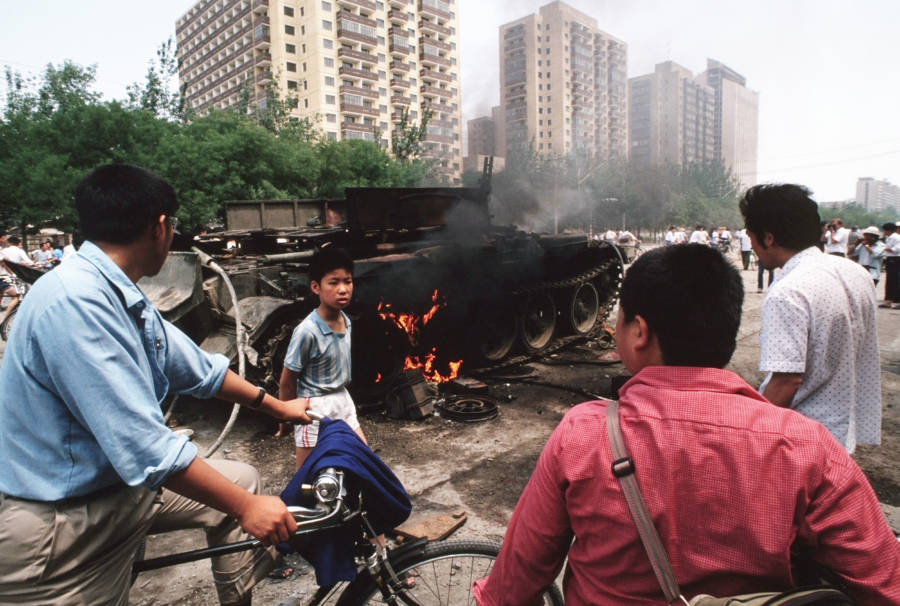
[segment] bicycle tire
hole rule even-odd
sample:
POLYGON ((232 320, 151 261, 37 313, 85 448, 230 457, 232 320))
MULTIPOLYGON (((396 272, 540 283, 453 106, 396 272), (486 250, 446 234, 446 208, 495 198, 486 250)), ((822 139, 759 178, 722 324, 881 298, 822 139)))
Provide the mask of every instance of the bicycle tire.
POLYGON ((6 316, 0 325, 0 337, 4 341, 8 341, 9 336, 15 316, 18 311, 18 305, 6 316))
MULTIPOLYGON (((415 585, 404 590, 412 600, 399 596, 400 603, 413 603, 425 606, 468 604, 474 603, 471 588, 474 581, 488 575, 500 549, 500 543, 486 540, 446 540, 428 543, 421 552, 409 554, 390 563, 399 577, 414 579, 415 585)), ((358 578, 345 589, 338 602, 338 606, 358 606, 386 603, 378 586, 372 578, 367 575, 358 578)), ((544 603, 550 606, 563 606, 564 601, 561 593, 554 583, 544 596, 544 603)))

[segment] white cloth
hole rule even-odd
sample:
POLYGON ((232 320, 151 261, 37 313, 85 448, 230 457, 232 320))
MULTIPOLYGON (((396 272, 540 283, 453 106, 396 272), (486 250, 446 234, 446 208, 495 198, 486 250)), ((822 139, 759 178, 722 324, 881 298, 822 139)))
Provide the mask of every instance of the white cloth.
POLYGON ((891 257, 900 256, 900 233, 893 233, 885 239, 885 257, 891 257))
POLYGON ((747 229, 742 229, 737 232, 737 235, 740 241, 740 250, 743 252, 747 252, 752 250, 752 245, 751 240, 746 230, 747 229))
POLYGON ((674 244, 682 244, 686 243, 687 239, 686 233, 680 229, 675 232, 674 237, 674 244))
POLYGON ((668 230, 665 235, 665 241, 666 245, 671 245, 675 243, 675 231, 673 230, 668 230))
POLYGON ((73 244, 67 244, 62 251, 62 256, 61 260, 66 260, 77 252, 73 244))
POLYGON ((6 260, 19 264, 29 266, 34 265, 25 251, 17 246, 10 246, 2 250, 6 260))
MULTIPOLYGON (((320 396, 309 397, 310 409, 326 417, 345 421, 352 430, 357 430, 360 426, 357 415, 354 401, 346 388, 342 388, 338 391, 320 396)), ((320 421, 313 421, 313 424, 295 425, 295 446, 300 447, 313 447, 317 444, 320 421)))
POLYGON ((885 244, 879 240, 874 243, 871 247, 870 253, 861 242, 849 256, 855 257, 860 265, 866 268, 875 282, 879 282, 884 256, 885 244))
POLYGON ((847 244, 850 231, 847 227, 842 227, 832 232, 829 229, 826 234, 825 252, 830 253, 836 253, 847 254, 847 244))
POLYGON ((694 230, 691 234, 689 241, 689 243, 705 243, 706 239, 703 232, 699 230, 694 230))
POLYGON ((825 254, 813 246, 794 255, 784 266, 779 276, 771 286, 762 307, 761 354, 759 370, 770 373, 759 388, 762 393, 774 373, 802 373, 802 382, 790 406, 803 414, 822 423, 849 452, 853 452, 857 443, 879 444, 881 436, 881 403, 880 364, 876 325, 876 299, 873 281, 866 270, 853 261, 825 254))

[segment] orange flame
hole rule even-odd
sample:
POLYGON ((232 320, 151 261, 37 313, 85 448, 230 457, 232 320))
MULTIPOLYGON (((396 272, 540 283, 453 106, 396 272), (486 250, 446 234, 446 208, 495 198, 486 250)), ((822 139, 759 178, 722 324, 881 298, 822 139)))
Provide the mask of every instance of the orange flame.
POLYGON ((374 382, 376 383, 376 384, 381 382, 382 378, 382 374, 379 372, 376 377, 374 382))
MULTIPOLYGON (((383 301, 379 302, 377 309, 382 320, 390 320, 404 332, 413 346, 418 345, 421 328, 433 319, 436 313, 448 304, 439 295, 438 290, 434 290, 432 297, 432 305, 427 312, 421 315, 410 313, 395 313, 392 309, 392 305, 383 301)), ((441 383, 453 380, 458 377, 463 360, 448 363, 449 373, 443 376, 434 366, 437 358, 436 348, 432 348, 431 352, 425 355, 424 363, 418 356, 409 356, 405 359, 403 370, 421 369, 423 377, 430 382, 441 383)), ((376 383, 382 379, 379 373, 376 383)))

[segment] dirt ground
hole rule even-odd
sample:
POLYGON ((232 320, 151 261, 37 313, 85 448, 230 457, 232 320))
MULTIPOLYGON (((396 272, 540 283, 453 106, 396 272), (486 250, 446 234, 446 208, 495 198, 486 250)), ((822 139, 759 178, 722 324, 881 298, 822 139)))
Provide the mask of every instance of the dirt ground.
MULTIPOLYGON (((605 350, 597 343, 583 343, 521 368, 507 369, 504 377, 487 380, 492 394, 501 400, 499 417, 480 423, 459 423, 432 416, 419 421, 393 420, 374 413, 360 419, 370 443, 401 479, 413 499, 415 517, 437 512, 466 511, 469 519, 454 537, 502 539, 506 523, 551 431, 570 407, 587 399, 583 392, 610 396, 612 379, 625 373, 621 364, 600 364, 598 358, 605 350)), ((884 413, 882 446, 859 446, 855 457, 872 483, 896 531, 900 529, 900 357, 900 310, 877 310, 881 354, 884 413)), ((293 448, 289 439, 277 441, 271 437, 276 425, 267 417, 243 413, 218 456, 251 462, 263 472, 268 492, 277 494, 293 472, 293 448)), ((129 596, 133 605, 148 606, 163 604, 216 604, 207 563, 203 562, 140 575, 129 596)), ((729 367, 755 386, 762 377, 757 370, 760 309, 764 295, 756 293, 756 272, 743 272, 746 292, 738 349, 729 367)), ((178 421, 196 430, 195 440, 202 445, 211 443, 224 425, 226 412, 209 404, 194 404, 175 410, 178 421)), ((312 572, 306 571, 281 582, 264 581, 254 593, 256 603, 275 603, 311 595, 314 586, 312 572)), ((148 556, 203 546, 200 532, 184 532, 148 539, 148 556)))

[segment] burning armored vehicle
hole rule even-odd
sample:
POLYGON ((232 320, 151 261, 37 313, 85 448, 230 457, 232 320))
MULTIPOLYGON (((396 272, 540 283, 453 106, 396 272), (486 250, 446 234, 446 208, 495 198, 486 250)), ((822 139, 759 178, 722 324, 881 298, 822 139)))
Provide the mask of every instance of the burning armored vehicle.
POLYGON ((418 368, 429 382, 453 380, 461 370, 499 365, 550 350, 575 338, 595 336, 613 304, 622 275, 622 260, 613 247, 603 242, 589 242, 585 236, 538 234, 492 224, 488 206, 489 186, 486 178, 478 188, 348 188, 342 200, 235 201, 226 203, 226 231, 197 237, 191 252, 173 252, 158 276, 141 281, 141 287, 167 319, 176 323, 206 350, 226 354, 248 377, 275 393, 284 354, 294 327, 318 303, 309 289, 308 260, 318 248, 337 245, 348 250, 355 260, 353 301, 347 310, 353 322, 352 394, 360 407, 375 405, 408 370, 418 368))

